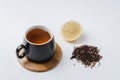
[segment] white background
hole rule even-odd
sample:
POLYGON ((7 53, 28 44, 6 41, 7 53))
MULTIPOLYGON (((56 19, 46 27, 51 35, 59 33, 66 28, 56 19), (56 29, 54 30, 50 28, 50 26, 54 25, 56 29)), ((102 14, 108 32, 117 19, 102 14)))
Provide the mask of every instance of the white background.
POLYGON ((0 0, 0 80, 120 80, 120 35, 120 0, 0 0), (25 32, 29 27, 34 25, 43 25, 47 27, 51 30, 55 37, 56 42, 60 45, 63 53, 63 56, 61 62, 53 69, 49 71, 45 72, 41 72, 37 73, 29 71, 25 69, 18 63, 16 58, 15 51, 17 46, 22 43, 23 39, 23 36, 25 32), (87 44, 96 46, 100 48, 100 53, 103 57, 103 59, 99 62, 101 62, 101 66, 96 65, 96 67, 92 69, 90 68, 86 68, 80 63, 74 60, 70 60, 74 46, 78 46, 83 44, 87 44), (79 39, 71 43, 65 41, 62 37, 60 33, 60 30, 63 24, 69 20, 73 20, 77 21, 81 24, 83 29, 83 33, 79 39))

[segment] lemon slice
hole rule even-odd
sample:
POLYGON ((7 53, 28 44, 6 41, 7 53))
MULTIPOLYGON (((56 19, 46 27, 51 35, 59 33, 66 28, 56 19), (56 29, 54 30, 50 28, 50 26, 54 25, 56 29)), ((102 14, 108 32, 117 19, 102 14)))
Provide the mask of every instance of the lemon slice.
POLYGON ((82 29, 79 23, 75 21, 69 21, 67 22, 63 25, 63 26, 61 30, 61 33, 64 39, 68 41, 73 41, 79 38, 82 32, 82 29))

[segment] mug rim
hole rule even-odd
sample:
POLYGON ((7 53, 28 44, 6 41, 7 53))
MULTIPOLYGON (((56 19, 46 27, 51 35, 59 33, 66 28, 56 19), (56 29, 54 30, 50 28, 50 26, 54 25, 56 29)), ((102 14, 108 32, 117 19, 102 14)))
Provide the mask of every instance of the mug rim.
POLYGON ((24 39, 29 43, 33 45, 44 45, 50 42, 53 38, 54 37, 50 30, 46 27, 42 25, 35 25, 33 26, 32 26, 26 30, 25 34, 24 35, 24 39), (43 43, 37 44, 30 41, 26 38, 27 33, 32 30, 35 29, 38 28, 44 30, 48 32, 50 36, 50 39, 47 41, 43 43))

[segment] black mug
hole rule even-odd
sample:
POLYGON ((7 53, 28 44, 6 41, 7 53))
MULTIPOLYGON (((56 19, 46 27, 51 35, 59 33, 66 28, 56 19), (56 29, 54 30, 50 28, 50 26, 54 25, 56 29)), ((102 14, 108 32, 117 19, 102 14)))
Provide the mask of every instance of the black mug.
POLYGON ((21 59, 25 57, 26 57, 30 60, 36 62, 43 62, 47 61, 53 57, 55 53, 56 47, 56 45, 53 34, 51 33, 49 29, 43 26, 33 26, 27 30, 24 36, 24 39, 22 44, 18 46, 16 50, 16 54, 19 59, 21 59), (21 50, 23 50, 22 52, 21 54, 21 50))

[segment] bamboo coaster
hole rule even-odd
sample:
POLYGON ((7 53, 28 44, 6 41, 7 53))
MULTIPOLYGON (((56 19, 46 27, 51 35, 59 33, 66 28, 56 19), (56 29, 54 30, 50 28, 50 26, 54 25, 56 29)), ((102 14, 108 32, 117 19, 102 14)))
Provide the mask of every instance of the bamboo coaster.
POLYGON ((27 57, 22 58, 24 59, 19 59, 17 58, 19 63, 26 69, 32 71, 36 72, 40 72, 47 71, 55 67, 60 61, 62 57, 62 52, 60 47, 56 42, 56 51, 53 57, 54 58, 52 58, 48 61, 44 63, 36 63, 31 61, 27 59, 27 57))

